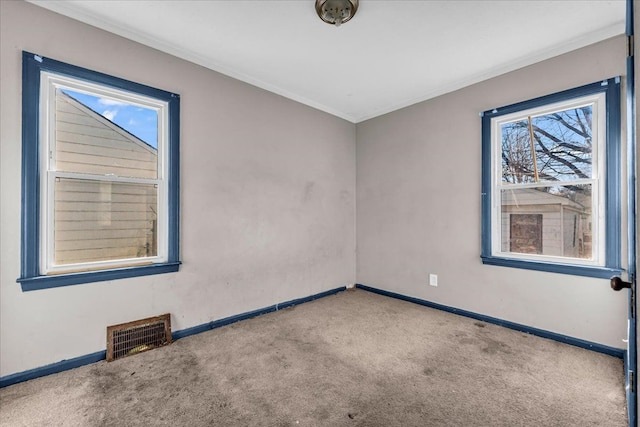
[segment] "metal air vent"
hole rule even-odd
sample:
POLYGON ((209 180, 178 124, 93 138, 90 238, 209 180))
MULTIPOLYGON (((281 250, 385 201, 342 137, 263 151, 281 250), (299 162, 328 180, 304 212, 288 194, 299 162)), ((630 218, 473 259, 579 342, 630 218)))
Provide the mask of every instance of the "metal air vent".
POLYGON ((106 358, 108 362, 124 357, 153 349, 162 346, 172 343, 171 331, 170 314, 168 313, 163 315, 111 326, 107 326, 107 353, 106 358))

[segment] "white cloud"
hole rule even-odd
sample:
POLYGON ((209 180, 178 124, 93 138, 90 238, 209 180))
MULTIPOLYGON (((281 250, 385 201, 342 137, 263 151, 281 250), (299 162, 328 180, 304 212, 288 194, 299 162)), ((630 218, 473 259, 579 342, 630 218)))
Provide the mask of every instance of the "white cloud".
POLYGON ((105 98, 99 98, 98 101, 99 104, 107 106, 126 106, 130 104, 127 104, 127 103, 111 99, 105 98))
POLYGON ((104 117, 111 121, 113 121, 114 117, 117 115, 118 111, 115 109, 113 110, 105 110, 102 114, 104 117))
POLYGON ((137 123, 134 119, 130 119, 128 123, 130 125, 136 125, 137 123))

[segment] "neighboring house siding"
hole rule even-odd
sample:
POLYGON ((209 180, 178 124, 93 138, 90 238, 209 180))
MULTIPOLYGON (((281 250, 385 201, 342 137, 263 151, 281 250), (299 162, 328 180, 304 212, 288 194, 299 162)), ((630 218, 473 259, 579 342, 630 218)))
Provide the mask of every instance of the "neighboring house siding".
POLYGON ((588 230, 587 213, 581 205, 566 199, 534 190, 518 190, 518 194, 514 196, 511 192, 505 192, 502 209, 501 245, 503 251, 509 251, 510 244, 511 214, 542 214, 542 252, 546 255, 555 256, 579 257, 591 252, 590 237, 588 230))
MULTIPOLYGON (((61 179, 56 183, 55 196, 55 263, 59 264, 140 257, 155 254, 155 227, 157 199, 156 190, 153 185, 70 179, 61 179)), ((56 98, 56 166, 58 170, 101 175, 113 174, 119 176, 142 178, 155 178, 157 173, 157 150, 117 126, 63 93, 59 91, 56 98)))

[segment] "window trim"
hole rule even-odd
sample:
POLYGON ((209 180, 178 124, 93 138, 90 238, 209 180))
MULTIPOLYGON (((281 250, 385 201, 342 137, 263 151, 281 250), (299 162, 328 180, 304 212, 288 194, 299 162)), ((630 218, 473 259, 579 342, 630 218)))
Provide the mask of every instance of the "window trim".
POLYGON ((169 156, 166 155, 167 145, 168 103, 163 100, 99 85, 56 73, 41 71, 40 103, 40 117, 42 129, 40 136, 40 158, 45 160, 41 166, 41 186, 50 190, 41 192, 41 213, 40 258, 40 271, 42 275, 89 270, 106 269, 145 264, 166 262, 167 234, 166 210, 158 209, 158 252, 157 256, 73 263, 55 265, 54 260, 54 216, 55 180, 59 178, 115 183, 152 184, 157 186, 157 207, 166 206, 167 201, 166 162, 169 156), (156 110, 159 123, 157 151, 158 157, 158 170, 155 178, 141 178, 137 177, 97 175, 89 173, 57 170, 57 163, 57 142, 55 136, 56 110, 55 105, 57 92, 61 87, 76 91, 85 91, 94 95, 118 98, 133 104, 156 110))
POLYGON ((481 257, 483 264, 600 278, 609 278, 622 272, 621 261, 621 212, 619 208, 621 203, 621 130, 620 77, 616 77, 499 108, 481 112, 482 122, 482 237, 481 257), (518 258, 510 258, 493 255, 492 210, 493 188, 492 161, 493 152, 492 141, 492 119, 505 115, 557 103, 568 102, 574 99, 601 93, 605 93, 606 127, 605 158, 606 168, 604 177, 605 182, 604 201, 605 210, 604 259, 604 266, 589 265, 560 262, 529 260, 518 258))
POLYGON ((605 261, 605 249, 600 240, 605 235, 606 231, 604 226, 606 217, 604 205, 599 203, 601 196, 605 194, 606 174, 606 125, 600 126, 601 121, 606 120, 606 94, 602 92, 558 102, 545 104, 541 106, 517 111, 492 118, 493 145, 492 170, 492 190, 498 192, 511 189, 515 191, 533 188, 587 184, 592 186, 593 191, 591 201, 593 231, 593 256, 589 259, 574 258, 557 255, 533 254, 507 252, 500 250, 502 243, 500 233, 502 222, 500 198, 497 193, 492 205, 492 254, 498 254, 504 258, 555 263, 564 263, 580 265, 603 266, 605 261), (503 183, 502 178, 502 166, 501 157, 502 151, 499 147, 501 134, 501 129, 504 124, 522 120, 526 116, 537 117, 541 115, 547 115, 553 112, 573 109, 587 105, 593 105, 593 133, 596 137, 592 157, 592 169, 594 173, 590 178, 573 178, 568 180, 554 181, 542 181, 535 183, 503 183))
POLYGON ((180 263, 179 250, 179 133, 180 99, 179 95, 144 85, 40 56, 23 50, 22 91, 22 135, 21 250, 21 268, 19 281, 23 291, 27 291, 123 278, 165 273, 178 271, 180 263), (40 274, 41 193, 40 148, 40 120, 41 72, 49 72, 88 82, 142 95, 166 102, 168 106, 167 171, 167 253, 165 262, 135 266, 129 266, 99 270, 47 275, 40 274))

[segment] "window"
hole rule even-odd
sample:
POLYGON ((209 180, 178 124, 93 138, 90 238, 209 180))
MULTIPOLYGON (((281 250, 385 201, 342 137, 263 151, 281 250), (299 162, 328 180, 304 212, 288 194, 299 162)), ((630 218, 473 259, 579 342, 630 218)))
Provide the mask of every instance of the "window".
POLYGON ((178 256, 179 96, 167 92, 24 52, 23 57, 23 127, 21 276, 18 280, 24 291, 128 277, 178 271, 180 262, 178 256))
POLYGON ((615 78, 528 101, 484 112, 482 116, 482 228, 482 260, 488 264, 604 278, 620 273, 620 202, 620 78, 615 78))

